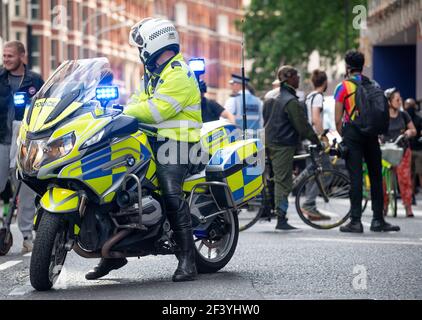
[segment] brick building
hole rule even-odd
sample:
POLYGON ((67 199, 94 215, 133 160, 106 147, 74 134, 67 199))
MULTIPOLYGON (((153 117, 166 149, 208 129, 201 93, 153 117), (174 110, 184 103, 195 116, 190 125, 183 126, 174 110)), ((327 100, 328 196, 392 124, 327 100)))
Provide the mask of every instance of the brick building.
POLYGON ((138 86, 142 67, 139 62, 137 50, 129 46, 128 41, 129 30, 134 23, 147 16, 164 17, 174 22, 179 31, 181 39, 181 47, 186 59, 193 57, 205 57, 207 65, 205 78, 209 88, 209 95, 223 103, 230 93, 228 83, 231 73, 240 71, 241 43, 241 34, 235 29, 235 22, 243 17, 242 0, 219 0, 215 1, 199 0, 47 0, 9 0, 7 6, 2 4, 2 17, 0 23, 8 27, 7 31, 2 29, 2 40, 20 40, 26 44, 30 55, 30 64, 33 70, 39 72, 46 78, 54 71, 61 62, 70 59, 87 58, 99 56, 105 56, 110 60, 117 84, 121 87, 123 94, 127 91, 132 93, 138 86))
POLYGON ((181 36, 182 50, 186 58, 197 57, 204 57, 206 60, 206 73, 204 78, 207 82, 209 95, 223 103, 230 93, 227 87, 232 73, 240 73, 241 51, 241 34, 236 30, 235 22, 242 19, 244 12, 242 9, 242 0, 216 0, 212 1, 202 0, 187 0, 183 1, 171 0, 157 0, 153 2, 154 4, 154 15, 165 17, 175 22, 181 36))
POLYGON ((422 0, 368 0, 368 9, 367 28, 361 31, 361 47, 365 52, 367 60, 368 73, 374 77, 384 88, 397 87, 401 92, 404 98, 412 97, 422 102, 422 0))

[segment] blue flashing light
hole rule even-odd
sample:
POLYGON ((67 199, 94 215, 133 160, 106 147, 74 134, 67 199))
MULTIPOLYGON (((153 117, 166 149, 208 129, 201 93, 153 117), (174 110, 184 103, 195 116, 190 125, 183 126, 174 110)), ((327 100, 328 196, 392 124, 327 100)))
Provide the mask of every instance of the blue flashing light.
POLYGON ((15 107, 22 108, 26 107, 27 102, 27 98, 28 96, 26 92, 18 92, 14 94, 14 103, 15 107))
POLYGON ((198 76, 205 73, 205 59, 201 58, 193 58, 189 60, 189 66, 192 71, 198 76))
POLYGON ((119 92, 118 87, 114 86, 104 86, 96 88, 96 99, 100 101, 109 101, 113 100, 118 99, 119 95, 119 92))

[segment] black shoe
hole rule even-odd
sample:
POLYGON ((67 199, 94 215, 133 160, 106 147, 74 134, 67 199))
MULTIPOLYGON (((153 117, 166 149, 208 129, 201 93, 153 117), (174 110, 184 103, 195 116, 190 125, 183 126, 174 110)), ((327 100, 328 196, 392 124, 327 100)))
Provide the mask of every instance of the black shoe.
POLYGON ((277 224, 275 228, 276 231, 290 232, 294 232, 301 231, 301 230, 288 224, 288 220, 283 214, 277 216, 277 224))
POLYGON ((191 281, 195 280, 198 274, 196 266, 195 255, 195 248, 191 229, 186 229, 174 232, 175 240, 181 250, 175 254, 179 262, 176 270, 172 278, 172 281, 176 282, 191 281))
POLYGON ((362 233, 364 232, 362 223, 360 221, 356 222, 350 221, 347 225, 343 226, 340 227, 340 232, 349 233, 362 233))
POLYGON ((372 220, 370 230, 374 232, 389 232, 393 231, 396 232, 400 231, 400 227, 398 226, 396 226, 386 222, 386 221, 381 219, 372 220))
POLYGON ((102 277, 108 274, 110 271, 118 269, 122 267, 128 263, 127 259, 125 258, 112 259, 102 258, 100 262, 94 269, 89 271, 84 277, 88 280, 94 280, 102 277))

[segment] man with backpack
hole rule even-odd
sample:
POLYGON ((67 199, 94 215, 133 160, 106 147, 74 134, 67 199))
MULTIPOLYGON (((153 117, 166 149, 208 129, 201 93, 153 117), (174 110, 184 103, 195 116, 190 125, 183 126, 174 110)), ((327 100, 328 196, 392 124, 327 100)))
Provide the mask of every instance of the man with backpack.
POLYGON ((340 228, 340 232, 363 233, 363 226, 361 222, 362 212, 362 167, 364 158, 367 165, 370 179, 373 216, 370 230, 376 232, 400 231, 400 227, 389 224, 384 220, 383 211, 382 162, 381 153, 378 136, 388 131, 389 119, 389 110, 387 101, 382 90, 374 82, 361 74, 365 61, 364 55, 360 52, 353 50, 346 53, 345 59, 347 71, 347 79, 338 85, 335 91, 335 115, 337 131, 342 135, 346 151, 344 155, 351 182, 350 194, 351 208, 351 221, 346 225, 340 228))

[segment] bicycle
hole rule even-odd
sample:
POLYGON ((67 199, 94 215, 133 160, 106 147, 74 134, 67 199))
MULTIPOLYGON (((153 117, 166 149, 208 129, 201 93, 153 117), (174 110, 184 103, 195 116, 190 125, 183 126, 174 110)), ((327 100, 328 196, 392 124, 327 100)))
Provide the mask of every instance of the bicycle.
MULTIPOLYGON (((395 170, 395 167, 400 164, 403 156, 404 149, 398 145, 404 138, 405 140, 405 135, 400 135, 395 141, 386 143, 381 145, 382 157, 382 171, 383 183, 388 199, 389 204, 385 209, 384 215, 388 215, 390 212, 393 217, 397 217, 398 182, 397 177, 395 170)), ((370 186, 369 177, 366 169, 364 172, 364 190, 370 190, 370 186)), ((368 191, 368 200, 370 195, 368 191)))
MULTIPOLYGON (((321 166, 321 153, 315 145, 311 145, 307 154, 294 156, 294 160, 301 160, 309 158, 311 160, 309 164, 293 181, 293 191, 295 195, 295 204, 299 217, 308 225, 317 229, 332 229, 342 224, 349 218, 350 212, 349 192, 350 188, 350 181, 347 175, 335 169, 326 169, 321 166), (323 213, 324 219, 317 219, 317 214, 313 214, 308 210, 313 208, 315 213, 323 213), (306 205, 314 207, 306 209, 306 205), (314 198, 314 201, 309 201, 309 198, 314 198), (337 213, 339 212, 345 212, 345 214, 337 213)), ((266 169, 264 175, 264 187, 263 191, 256 201, 260 205, 256 214, 250 214, 249 217, 239 215, 240 227, 240 231, 246 230, 255 224, 258 220, 265 220, 269 221, 276 216, 274 202, 274 184, 272 174, 271 162, 266 158, 266 169)), ((335 139, 329 150, 330 155, 338 156, 335 139)))

